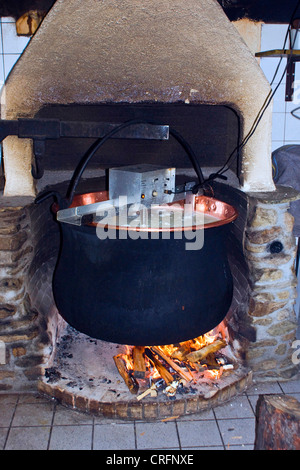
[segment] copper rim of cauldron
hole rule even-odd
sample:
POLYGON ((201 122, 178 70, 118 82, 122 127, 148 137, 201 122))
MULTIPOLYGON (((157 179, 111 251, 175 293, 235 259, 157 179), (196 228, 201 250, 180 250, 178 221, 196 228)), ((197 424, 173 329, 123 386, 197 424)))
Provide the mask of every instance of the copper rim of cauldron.
MULTIPOLYGON (((196 196, 195 201, 196 205, 200 205, 204 208, 203 213, 219 218, 216 222, 212 222, 201 225, 194 225, 187 227, 154 228, 148 227, 130 227, 97 223, 94 222, 87 225, 94 226, 100 226, 100 227, 112 230, 118 230, 138 232, 171 232, 192 231, 217 227, 230 223, 236 219, 238 215, 237 210, 232 206, 224 202, 208 196, 196 196)), ((98 192, 88 193, 77 195, 74 198, 70 207, 76 207, 103 201, 108 200, 108 191, 100 191, 98 192)), ((181 200, 166 204, 171 207, 175 204, 184 206, 185 200, 181 200)))

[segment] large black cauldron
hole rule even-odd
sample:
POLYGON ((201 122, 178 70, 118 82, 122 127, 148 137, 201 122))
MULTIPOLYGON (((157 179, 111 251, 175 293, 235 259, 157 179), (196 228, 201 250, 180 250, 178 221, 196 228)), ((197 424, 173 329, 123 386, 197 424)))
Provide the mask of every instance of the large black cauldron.
MULTIPOLYGON (((238 216, 232 206, 201 195, 198 202, 203 202, 203 211, 213 212, 219 221, 197 228, 204 232, 204 247, 198 250, 186 250, 186 235, 178 239, 175 231, 170 233, 170 239, 164 239, 160 231, 158 239, 136 239, 120 237, 121 227, 116 229, 116 239, 108 238, 102 241, 97 237, 96 228, 93 224, 79 226, 61 223, 61 249, 53 280, 53 291, 58 310, 64 319, 76 329, 92 337, 112 342, 133 345, 159 345, 175 343, 194 338, 209 331, 218 325, 225 317, 232 301, 233 285, 225 247, 230 222, 238 216)), ((89 161, 103 143, 121 130, 141 120, 124 123, 93 144, 76 169, 70 184, 67 197, 63 199, 58 195, 60 209, 73 205, 78 206, 107 198, 104 194, 96 193, 74 197, 77 185, 89 161)), ((182 146, 189 156, 199 180, 192 192, 197 193, 199 187, 204 187, 205 181, 196 157, 189 145, 175 130, 170 128, 170 133, 182 146)), ((38 203, 54 193, 48 193, 37 198, 38 203)))
MULTIPOLYGON (((78 226, 61 223, 61 250, 53 281, 54 296, 58 310, 64 319, 76 329, 92 337, 116 343, 135 345, 158 345, 169 344, 187 340, 208 332, 219 324, 225 317, 232 301, 233 283, 226 252, 225 242, 228 234, 229 224, 236 216, 235 210, 229 205, 201 195, 199 199, 208 210, 213 207, 218 218, 217 222, 198 228, 204 231, 204 244, 201 250, 186 250, 187 238, 176 239, 175 232, 170 232, 170 239, 163 239, 160 231, 158 239, 131 239, 120 239, 120 230, 117 230, 116 239, 99 240, 94 225, 78 226)), ((93 193, 87 196, 76 196, 74 200, 75 206, 87 198, 90 203, 93 193)), ((94 193, 95 199, 100 200, 99 193, 94 193)))

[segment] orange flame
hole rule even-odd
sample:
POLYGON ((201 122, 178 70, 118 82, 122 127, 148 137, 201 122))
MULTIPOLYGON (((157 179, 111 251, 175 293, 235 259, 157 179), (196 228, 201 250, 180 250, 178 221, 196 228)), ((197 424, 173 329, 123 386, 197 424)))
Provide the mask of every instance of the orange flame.
POLYGON ((127 370, 133 370, 133 363, 131 353, 132 352, 130 347, 127 345, 126 344, 125 349, 126 347, 125 352, 126 353, 122 354, 122 359, 124 360, 127 370))
MULTIPOLYGON (((167 356, 171 358, 173 362, 178 364, 182 369, 187 368, 197 382, 197 377, 213 381, 218 380, 221 376, 223 371, 222 367, 217 369, 209 368, 204 359, 201 363, 193 363, 187 360, 186 357, 189 353, 196 351, 212 343, 221 337, 227 340, 227 329, 225 325, 221 324, 217 328, 203 335, 181 343, 160 346, 161 351, 167 356)), ((132 371, 134 368, 133 360, 132 356, 133 346, 126 345, 124 353, 121 355, 126 365, 128 371, 132 371)), ((146 367, 147 371, 146 376, 147 379, 158 379, 162 377, 155 367, 151 365, 149 359, 145 356, 146 367)))
POLYGON ((193 339, 183 342, 179 343, 179 345, 173 345, 175 344, 161 346, 161 348, 165 354, 176 358, 176 354, 179 350, 183 349, 189 352, 198 350, 209 344, 213 343, 217 338, 219 336, 219 332, 214 332, 216 331, 212 330, 211 331, 203 335, 193 339))

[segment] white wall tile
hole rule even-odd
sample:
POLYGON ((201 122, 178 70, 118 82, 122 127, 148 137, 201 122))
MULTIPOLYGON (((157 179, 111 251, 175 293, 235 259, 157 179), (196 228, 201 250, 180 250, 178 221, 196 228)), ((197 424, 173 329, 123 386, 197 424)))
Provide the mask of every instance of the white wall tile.
POLYGON ((2 22, 3 23, 15 23, 15 19, 12 17, 3 17, 1 18, 2 22))
MULTIPOLYGON (((288 27, 288 25, 284 24, 263 24, 262 26, 261 49, 261 51, 266 51, 276 49, 282 49, 288 27)), ((289 42, 285 43, 288 49, 289 42)))
POLYGON ((272 144, 272 152, 284 145, 284 141, 273 141, 272 144))
MULTIPOLYGON (((266 51, 283 48, 285 38, 287 30, 287 25, 269 24, 263 24, 262 26, 261 47, 261 51, 266 51)), ((277 67, 279 63, 280 62, 280 64, 279 68, 273 83, 278 84, 284 72, 286 65, 286 59, 282 59, 281 63, 280 58, 264 57, 266 58, 261 58, 260 65, 265 75, 269 82, 271 82, 275 73, 277 67)), ((282 82, 285 83, 285 75, 282 82)), ((288 47, 288 41, 285 46, 288 47)))
MULTIPOLYGON (((266 57, 268 58, 261 58, 260 63, 261 68, 263 71, 267 79, 270 83, 273 79, 275 72, 280 60, 279 58, 272 58, 266 57)), ((287 60, 283 59, 280 64, 277 72, 273 82, 274 84, 278 84, 285 70, 286 65, 286 61, 287 60)), ((282 82, 280 83, 285 83, 285 76, 284 75, 282 82)))
POLYGON ((26 37, 21 36, 21 37, 17 36, 15 24, 13 23, 6 23, 2 22, 3 47, 3 53, 8 54, 12 53, 13 54, 22 53, 24 49, 27 45, 30 39, 26 37))
POLYGON ((300 106, 300 69, 299 69, 297 70, 296 70, 294 86, 294 92, 293 101, 287 102, 286 103, 286 112, 290 113, 292 110, 299 106, 300 106))
POLYGON ((8 17, 2 17, 0 20, 0 26, 1 30, 0 43, 0 89, 1 87, 1 80, 5 81, 14 65, 29 42, 30 38, 17 36, 16 31, 15 22, 14 18, 8 17))
MULTIPOLYGON (((272 151, 283 145, 293 143, 300 144, 300 121, 293 117, 290 112, 297 107, 300 106, 300 63, 296 64, 295 80, 299 82, 296 86, 293 102, 285 102, 285 75, 273 99, 272 143, 272 151)), ((262 25, 261 51, 283 48, 283 45, 288 25, 277 25, 267 24, 269 25, 262 25)), ((260 62, 261 67, 268 81, 271 82, 274 73, 279 62, 279 58, 262 58, 260 62)), ((286 66, 287 60, 282 59, 274 84, 273 89, 279 82, 286 66)), ((286 48, 289 48, 289 42, 286 42, 286 48)))
POLYGON ((5 80, 6 80, 11 70, 19 58, 20 56, 20 54, 4 54, 4 66, 5 80))
POLYGON ((2 27, 1 16, 0 18, 0 54, 4 53, 3 52, 3 38, 2 31, 2 27))
POLYGON ((5 78, 4 75, 4 64, 3 57, 4 56, 0 55, 0 92, 1 90, 1 89, 4 83, 5 78))
POLYGON ((300 121, 300 106, 295 106, 293 109, 293 114, 290 112, 286 114, 291 114, 295 120, 296 118, 297 120, 297 115, 300 121))
MULTIPOLYGON (((285 94, 285 84, 280 84, 278 87, 276 92, 273 98, 273 113, 285 113, 286 109, 285 94)), ((277 85, 273 84, 272 89, 274 91, 277 85)))
POLYGON ((285 117, 286 117, 285 113, 273 113, 272 126, 272 140, 275 141, 283 141, 285 137, 284 138, 285 121, 285 117))
POLYGON ((286 143, 287 142, 300 142, 300 120, 295 118, 289 113, 287 113, 286 116, 285 138, 286 143))

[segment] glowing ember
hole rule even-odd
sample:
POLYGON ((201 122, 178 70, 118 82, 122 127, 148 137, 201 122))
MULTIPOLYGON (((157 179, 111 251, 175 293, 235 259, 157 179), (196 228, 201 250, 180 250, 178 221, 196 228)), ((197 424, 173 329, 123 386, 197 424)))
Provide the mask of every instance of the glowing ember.
POLYGON ((219 369, 221 370, 214 370, 216 369, 210 370, 205 370, 203 376, 204 374, 204 377, 212 380, 216 380, 220 378, 222 374, 222 368, 219 369))
MULTIPOLYGON (((162 392, 170 397, 174 397, 179 387, 190 386, 194 384, 205 382, 214 383, 219 380, 225 370, 227 371, 234 368, 233 364, 228 364, 227 356, 219 352, 227 346, 226 336, 227 330, 221 324, 217 331, 213 330, 205 335, 183 342, 176 344, 166 345, 158 347, 148 347, 142 348, 143 353, 142 356, 146 372, 144 373, 143 377, 139 382, 143 388, 148 387, 137 399, 141 399, 148 395, 155 396, 154 390, 163 383, 165 388, 162 392)), ((133 354, 134 346, 126 346, 125 354, 120 355, 125 362, 128 373, 130 377, 139 377, 134 368, 133 354)))

